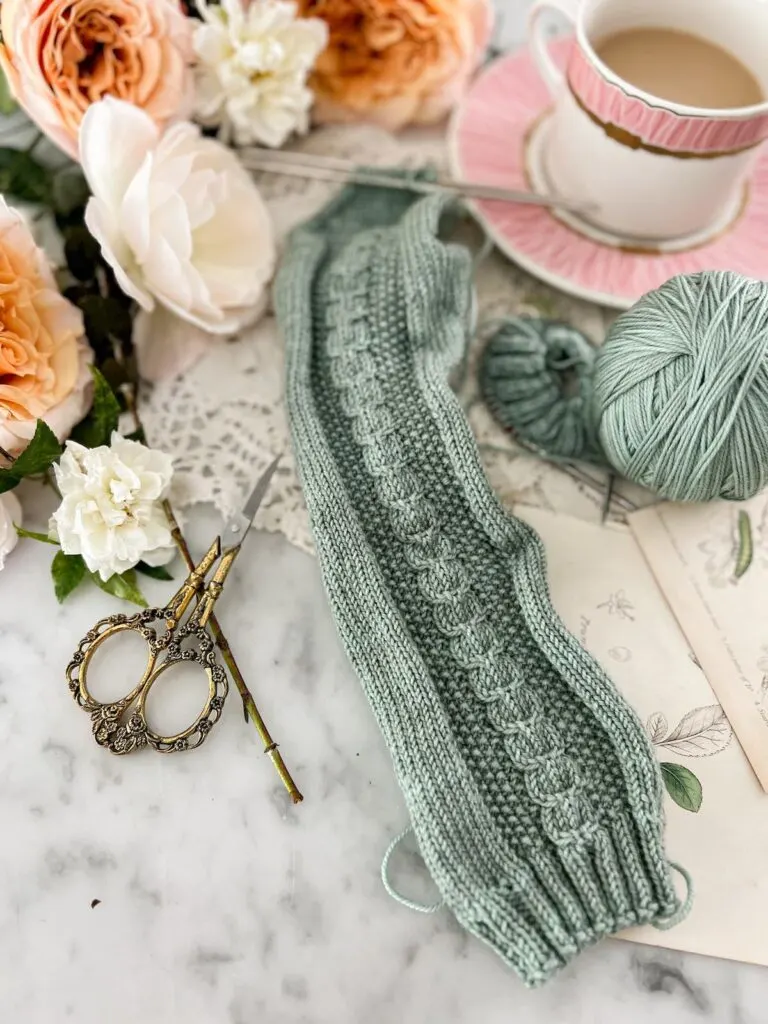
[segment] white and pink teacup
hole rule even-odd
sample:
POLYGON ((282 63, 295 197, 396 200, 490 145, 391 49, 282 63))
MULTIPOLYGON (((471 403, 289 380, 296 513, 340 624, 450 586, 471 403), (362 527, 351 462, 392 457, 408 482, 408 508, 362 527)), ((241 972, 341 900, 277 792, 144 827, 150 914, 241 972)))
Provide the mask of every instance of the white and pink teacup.
POLYGON ((538 148, 534 178, 543 174, 545 187, 586 204, 585 228, 593 227, 629 244, 658 242, 664 248, 695 243, 725 229, 739 214, 758 147, 768 136, 768 100, 748 107, 721 109, 690 107, 656 97, 622 79, 601 61, 594 48, 595 41, 630 28, 667 28, 694 34, 725 48, 751 72, 768 98, 768 0, 581 0, 543 0, 533 6, 530 18, 530 44, 533 58, 556 103, 538 148), (545 18, 555 10, 575 25, 575 38, 565 72, 561 71, 548 53, 545 18))

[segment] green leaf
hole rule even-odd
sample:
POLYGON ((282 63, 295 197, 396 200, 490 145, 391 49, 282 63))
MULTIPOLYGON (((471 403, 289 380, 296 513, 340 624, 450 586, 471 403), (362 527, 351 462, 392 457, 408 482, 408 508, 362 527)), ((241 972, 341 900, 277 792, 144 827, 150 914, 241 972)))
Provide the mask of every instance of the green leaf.
POLYGON ((90 573, 91 578, 100 589, 114 596, 142 607, 147 607, 147 602, 137 585, 135 573, 132 569, 120 575, 114 575, 104 582, 97 573, 90 573))
POLYGON ((9 115, 16 109, 16 103, 10 88, 7 78, 1 68, 0 71, 0 114, 5 115, 9 115))
POLYGON ((664 784, 670 796, 674 802, 684 809, 695 813, 699 811, 702 803, 702 789, 701 784, 693 772, 681 765, 668 762, 661 762, 660 767, 664 784))
POLYGON ((82 172, 78 165, 71 163, 56 172, 51 182, 52 202, 56 214, 65 219, 76 213, 82 217, 82 212, 90 196, 88 185, 82 172))
POLYGON ((0 193, 33 203, 38 203, 46 206, 50 206, 52 189, 51 174, 47 168, 37 162, 30 153, 18 150, 2 147, 0 151, 0 193))
POLYGON ((68 284, 62 288, 62 294, 71 302, 80 307, 81 307, 89 295, 91 295, 93 286, 88 287, 80 282, 75 284, 68 284))
POLYGON ((21 477, 43 472, 55 461, 59 458, 62 452, 62 447, 50 427, 42 420, 37 420, 35 434, 27 447, 16 459, 12 467, 13 474, 21 477))
POLYGON ((102 374, 95 367, 91 367, 91 372, 94 382, 94 390, 92 407, 88 415, 72 432, 72 439, 88 448, 93 448, 110 443, 112 432, 117 429, 120 413, 120 405, 111 387, 102 374))
POLYGON ((113 337, 124 342, 129 342, 132 336, 133 322, 129 306, 114 296, 103 296, 96 294, 88 294, 79 303, 84 316, 86 336, 95 348, 103 348, 113 337))
POLYGON ((96 269, 100 256, 100 245, 84 225, 76 225, 64 230, 64 255, 69 270, 76 279, 82 281, 92 281, 95 275, 96 269))
POLYGON ((58 541, 52 539, 46 534, 28 530, 27 530, 17 525, 15 527, 17 535, 21 538, 27 538, 57 546, 58 546, 58 541))
POLYGON ((151 566, 141 560, 136 566, 137 571, 149 577, 163 581, 171 581, 173 577, 164 566, 151 566))
POLYGON ((80 555, 67 555, 58 550, 52 562, 51 571, 56 597, 60 603, 79 586, 85 577, 87 571, 85 563, 80 555))
POLYGON ((99 368, 102 374, 114 392, 118 393, 121 386, 131 382, 131 377, 129 372, 129 368, 124 361, 119 362, 114 358, 111 357, 101 362, 99 368))
POLYGON ((20 483, 20 478, 14 475, 11 470, 4 470, 0 470, 0 494, 10 491, 20 483))
POLYGON ((38 419, 35 433, 27 448, 16 458, 11 466, 7 468, 0 469, 0 493, 10 490, 18 484, 23 477, 43 472, 56 460, 61 456, 62 448, 53 432, 44 421, 38 419))

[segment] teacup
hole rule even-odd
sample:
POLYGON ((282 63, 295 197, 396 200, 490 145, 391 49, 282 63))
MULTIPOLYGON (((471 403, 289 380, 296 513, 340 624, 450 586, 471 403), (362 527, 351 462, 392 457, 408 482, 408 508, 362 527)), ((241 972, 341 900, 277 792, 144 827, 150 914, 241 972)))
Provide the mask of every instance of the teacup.
POLYGON ((540 146, 539 167, 550 189, 585 205, 585 221, 623 241, 661 244, 665 248, 709 237, 737 218, 758 147, 768 136, 768 3, 760 0, 577 0, 541 0, 530 13, 529 38, 532 56, 556 103, 540 146), (737 107, 687 105, 657 96, 623 79, 599 57, 596 48, 604 39, 631 29, 669 29, 707 40, 728 54, 754 77, 760 102, 737 107), (554 11, 563 15, 575 25, 575 37, 564 74, 548 52, 545 20, 554 11))

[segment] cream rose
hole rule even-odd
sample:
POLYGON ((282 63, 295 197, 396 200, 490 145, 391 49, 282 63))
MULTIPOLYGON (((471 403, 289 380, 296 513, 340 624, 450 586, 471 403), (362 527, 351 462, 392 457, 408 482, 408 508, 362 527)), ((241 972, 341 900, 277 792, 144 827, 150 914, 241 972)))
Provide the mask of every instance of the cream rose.
POLYGON ((83 121, 80 140, 81 163, 92 194, 86 209, 86 222, 115 273, 118 284, 148 312, 158 303, 183 319, 211 333, 228 334, 253 321, 264 308, 266 289, 274 268, 275 248, 269 215, 254 182, 231 151, 215 140, 203 138, 197 128, 188 123, 176 123, 162 134, 143 110, 109 97, 89 109, 83 121))
POLYGON ((61 441, 87 412, 90 398, 90 376, 88 368, 93 356, 83 336, 83 322, 81 312, 59 293, 43 251, 37 247, 24 220, 0 198, 0 446, 13 455, 22 450, 34 434, 37 418, 44 419, 61 441))
POLYGON ((88 106, 109 94, 143 108, 156 123, 163 125, 173 116, 186 114, 192 101, 192 29, 177 0, 1 0, 0 16, 3 44, 0 48, 0 62, 16 99, 36 123, 61 149, 77 159, 79 126, 88 106))

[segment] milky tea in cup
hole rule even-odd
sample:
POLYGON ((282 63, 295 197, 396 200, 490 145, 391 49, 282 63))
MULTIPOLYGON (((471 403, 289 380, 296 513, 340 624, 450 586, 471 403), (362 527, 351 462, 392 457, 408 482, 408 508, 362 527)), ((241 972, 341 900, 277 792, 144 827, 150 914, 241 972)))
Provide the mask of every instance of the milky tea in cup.
POLYGON ((724 230, 737 218, 745 200, 745 188, 760 145, 768 136, 768 4, 758 0, 544 0, 532 8, 530 25, 531 53, 554 98, 554 109, 544 129, 538 161, 545 186, 590 208, 583 218, 587 234, 590 226, 628 242, 659 242, 662 248, 681 248, 702 242, 724 230), (555 10, 575 23, 575 37, 565 71, 556 66, 548 50, 544 16, 555 10))

